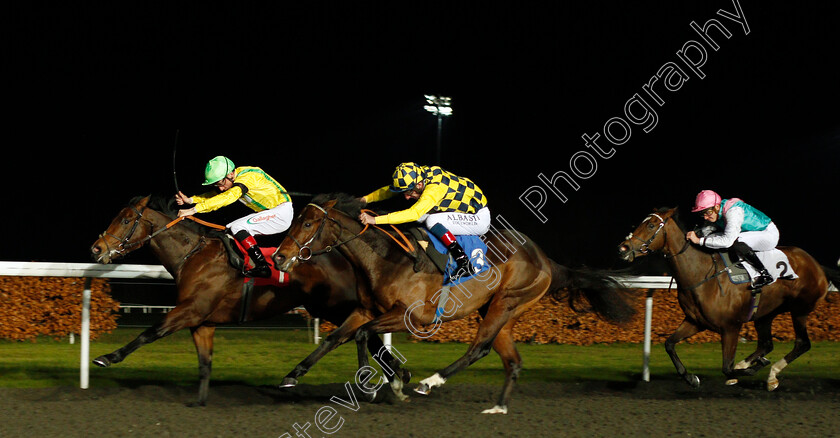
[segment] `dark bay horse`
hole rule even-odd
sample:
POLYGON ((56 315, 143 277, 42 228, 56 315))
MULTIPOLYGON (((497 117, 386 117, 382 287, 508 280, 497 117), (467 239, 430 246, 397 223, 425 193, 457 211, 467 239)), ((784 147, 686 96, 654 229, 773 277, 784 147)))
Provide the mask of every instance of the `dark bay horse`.
MULTIPOLYGON (((478 310, 482 318, 477 334, 464 356, 420 383, 416 391, 425 394, 471 364, 488 354, 491 347, 501 356, 506 376, 502 392, 495 406, 484 413, 506 413, 510 394, 521 368, 521 358, 514 345, 513 330, 517 319, 531 306, 547 293, 554 297, 579 305, 587 300, 591 310, 610 322, 628 322, 636 311, 622 297, 618 283, 604 272, 568 269, 554 262, 531 240, 512 229, 485 235, 488 247, 495 248, 486 255, 492 269, 451 289, 442 321, 449 321, 463 318, 478 310)), ((416 335, 420 327, 427 327, 433 323, 444 277, 424 255, 410 254, 384 233, 377 230, 365 231, 358 219, 362 203, 347 195, 319 195, 299 213, 274 256, 275 263, 285 271, 293 273, 321 255, 340 251, 370 284, 373 300, 368 307, 379 315, 355 332, 360 362, 367 359, 366 340, 380 333, 413 331, 416 335)), ((349 330, 336 330, 330 335, 346 340, 354 334, 349 330)), ((289 377, 296 378, 307 370, 299 366, 289 377)))
POLYGON ((720 334, 722 347, 722 372, 728 379, 727 384, 737 383, 737 376, 751 376, 770 362, 764 356, 773 350, 772 322, 778 314, 790 313, 795 334, 794 349, 772 366, 766 383, 770 392, 779 386, 778 375, 787 365, 811 348, 807 328, 807 317, 827 294, 828 282, 821 266, 804 250, 794 247, 778 247, 787 255, 792 270, 800 277, 792 280, 780 279, 762 289, 757 309, 751 310, 753 304, 749 283, 733 284, 727 275, 722 275, 723 262, 715 261, 715 252, 702 250, 686 241, 686 231, 679 222, 676 208, 656 210, 645 218, 636 229, 619 247, 619 256, 628 261, 655 252, 661 252, 665 256, 678 286, 677 298, 686 317, 665 343, 665 347, 680 376, 691 386, 697 388, 700 384, 698 376, 687 372, 675 351, 676 344, 706 329, 720 334), (741 329, 752 314, 758 338, 756 350, 736 365, 734 359, 741 329))
MULTIPOLYGON (((145 330, 135 339, 118 350, 94 359, 95 364, 104 367, 121 362, 128 355, 142 346, 185 328, 189 328, 198 354, 200 381, 199 385, 198 404, 205 405, 208 395, 215 328, 218 324, 239 322, 242 305, 243 277, 240 271, 232 266, 220 232, 187 220, 172 225, 176 210, 170 200, 154 197, 136 198, 118 213, 107 229, 90 248, 96 262, 107 264, 147 244, 160 262, 175 279, 178 294, 175 307, 159 322, 145 330)), ((247 320, 259 320, 283 314, 301 305, 312 315, 334 323, 355 328, 372 319, 372 315, 360 307, 360 297, 367 295, 364 283, 360 283, 348 261, 337 252, 324 257, 298 271, 284 287, 256 286, 245 310, 247 320)), ((409 376, 401 373, 390 383, 398 397, 404 398, 401 389, 403 381, 407 384, 409 376)), ((380 352, 383 346, 381 339, 372 337, 369 347, 380 352)), ((396 366, 393 358, 386 354, 383 359, 396 366)), ((322 344, 317 350, 333 348, 322 344)))

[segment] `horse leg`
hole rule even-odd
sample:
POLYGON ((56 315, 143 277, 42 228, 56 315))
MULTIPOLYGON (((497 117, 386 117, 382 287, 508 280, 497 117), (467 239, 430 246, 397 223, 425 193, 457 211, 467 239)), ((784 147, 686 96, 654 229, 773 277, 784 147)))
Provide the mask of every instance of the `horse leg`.
POLYGON ((683 378, 692 388, 699 388, 700 384, 699 378, 693 374, 689 374, 678 356, 675 348, 677 343, 698 333, 704 331, 699 326, 685 318, 672 335, 665 341, 664 346, 676 369, 679 376, 683 378))
POLYGON ((312 366, 328 353, 349 340, 359 327, 371 318, 363 313, 357 308, 344 322, 341 326, 328 335, 314 351, 302 361, 290 372, 285 377, 279 387, 282 388, 288 388, 296 386, 299 378, 306 374, 312 366))
POLYGON ((429 394, 433 387, 442 385, 452 376, 488 354, 496 337, 503 327, 510 321, 511 311, 506 309, 518 307, 509 303, 503 303, 503 300, 494 298, 491 305, 488 309, 486 318, 480 323, 477 334, 464 355, 442 370, 421 381, 415 391, 425 395, 429 394))
POLYGON ((721 331, 722 361, 722 372, 727 378, 726 385, 734 385, 739 381, 734 376, 749 375, 750 369, 734 369, 734 359, 737 348, 737 344, 739 339, 741 325, 725 328, 721 331))
POLYGON ((811 346, 807 329, 807 320, 808 314, 795 315, 797 316, 792 315, 792 319, 795 336, 794 349, 781 360, 775 363, 771 368, 767 381, 767 387, 768 391, 773 391, 779 386, 779 382, 777 376, 782 370, 794 360, 809 350, 811 346))
POLYGON ((739 363, 735 365, 734 369, 746 369, 748 368, 753 370, 753 374, 770 363, 765 356, 771 352, 774 348, 772 337, 772 322, 776 315, 772 315, 757 319, 754 324, 758 337, 756 350, 739 363))
POLYGON ((208 397, 209 383, 211 373, 213 346, 215 326, 210 326, 202 325, 190 329, 196 349, 198 357, 199 369, 199 392, 197 404, 191 406, 205 406, 208 397))
POLYGON ((499 354, 505 369, 506 377, 502 392, 497 403, 493 408, 485 410, 481 413, 493 414, 498 413, 506 414, 509 397, 521 369, 521 358, 515 347, 513 339, 513 326, 515 321, 511 320, 499 333, 496 337, 493 343, 494 350, 499 354))
POLYGON ((411 374, 408 370, 400 369, 400 364, 405 362, 405 357, 392 347, 392 351, 387 350, 378 335, 382 333, 405 331, 405 307, 399 305, 359 327, 355 334, 360 370, 356 377, 357 383, 362 382, 363 391, 367 393, 372 401, 376 394, 378 386, 372 387, 366 383, 370 381, 375 372, 368 364, 368 347, 390 383, 393 392, 398 399, 404 401, 409 398, 401 391, 405 384, 409 382, 411 374), (398 355, 398 359, 393 356, 398 355))
MULTIPOLYGON (((392 390, 394 394, 399 400, 404 401, 409 398, 402 391, 405 384, 409 383, 411 376, 411 372, 399 366, 405 362, 405 358, 400 354, 401 360, 396 359, 392 353, 384 344, 379 336, 374 335, 369 337, 367 342, 367 346, 371 352, 374 352, 373 357, 383 370, 388 378, 392 390)), ((364 362, 359 363, 360 369, 368 364, 366 355, 364 362)), ((399 353, 394 350, 396 355, 399 353)))
POLYGON ((94 364, 101 367, 106 367, 121 362, 130 354, 142 346, 160 339, 186 327, 190 327, 197 326, 201 320, 198 316, 198 313, 189 305, 179 305, 168 313, 162 320, 144 331, 133 340, 119 349, 111 353, 97 357, 93 361, 94 364))

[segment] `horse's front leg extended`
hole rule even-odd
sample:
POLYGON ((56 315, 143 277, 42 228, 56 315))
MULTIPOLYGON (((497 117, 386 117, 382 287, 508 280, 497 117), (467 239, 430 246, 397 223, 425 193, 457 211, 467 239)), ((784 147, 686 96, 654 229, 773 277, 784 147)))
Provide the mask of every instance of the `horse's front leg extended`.
POLYGON ((302 361, 290 372, 285 377, 279 387, 282 388, 288 388, 296 386, 299 378, 306 374, 312 366, 328 353, 340 345, 348 341, 360 326, 371 319, 362 311, 356 309, 344 322, 344 323, 325 338, 323 342, 308 356, 302 361))
POLYGON ((142 346, 169 335, 183 328, 197 326, 201 320, 198 313, 193 309, 186 305, 179 305, 167 314, 161 321, 145 330, 133 340, 119 349, 111 353, 97 357, 92 362, 101 367, 106 367, 121 362, 130 354, 142 346))
POLYGON ((700 384, 699 378, 693 374, 689 374, 678 356, 675 348, 677 343, 698 333, 703 330, 699 326, 685 318, 672 335, 665 341, 664 346, 675 367, 677 372, 688 384, 694 388, 699 388, 700 384))

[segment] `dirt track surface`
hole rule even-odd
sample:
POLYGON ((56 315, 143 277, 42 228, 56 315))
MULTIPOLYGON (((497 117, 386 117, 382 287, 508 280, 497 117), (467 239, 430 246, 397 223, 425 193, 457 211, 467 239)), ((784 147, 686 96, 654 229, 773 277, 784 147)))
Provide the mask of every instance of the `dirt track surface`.
POLYGON ((330 401, 333 396, 349 399, 343 384, 313 386, 301 385, 291 390, 231 384, 213 385, 207 407, 188 407, 196 395, 194 387, 141 386, 128 388, 90 388, 0 389, 0 437, 237 437, 296 437, 295 425, 309 424, 308 434, 300 433, 300 437, 490 437, 529 436, 608 437, 709 437, 734 436, 787 437, 840 437, 840 380, 783 379, 781 388, 769 394, 758 379, 727 388, 722 380, 706 379, 699 390, 692 390, 676 379, 664 379, 630 384, 597 382, 517 385, 508 415, 483 415, 479 412, 493 406, 499 387, 450 384, 433 390, 431 395, 423 397, 406 388, 410 403, 396 401, 390 393, 380 395, 374 404, 360 400, 356 412, 330 401), (334 407, 343 422, 336 416, 322 423, 335 429, 330 436, 315 427, 316 412, 324 406, 334 407))

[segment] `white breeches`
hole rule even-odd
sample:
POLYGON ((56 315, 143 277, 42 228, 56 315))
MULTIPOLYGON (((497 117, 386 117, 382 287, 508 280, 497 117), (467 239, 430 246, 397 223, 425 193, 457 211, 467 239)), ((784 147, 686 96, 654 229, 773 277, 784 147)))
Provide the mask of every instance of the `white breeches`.
POLYGON ((424 223, 427 228, 431 228, 436 224, 440 223, 454 235, 484 235, 488 231, 491 224, 491 215, 488 208, 484 207, 474 214, 470 214, 455 212, 444 212, 428 214, 421 217, 418 221, 424 223))
POLYGON ((755 251, 765 251, 774 249, 777 245, 779 240, 779 230, 772 221, 765 230, 757 231, 742 231, 738 236, 737 240, 746 244, 755 251))
POLYGON ((286 202, 274 208, 260 212, 256 212, 233 221, 227 225, 233 235, 240 231, 246 231, 254 236, 259 235, 268 235, 281 233, 285 231, 290 227, 293 217, 293 207, 291 202, 286 202))

